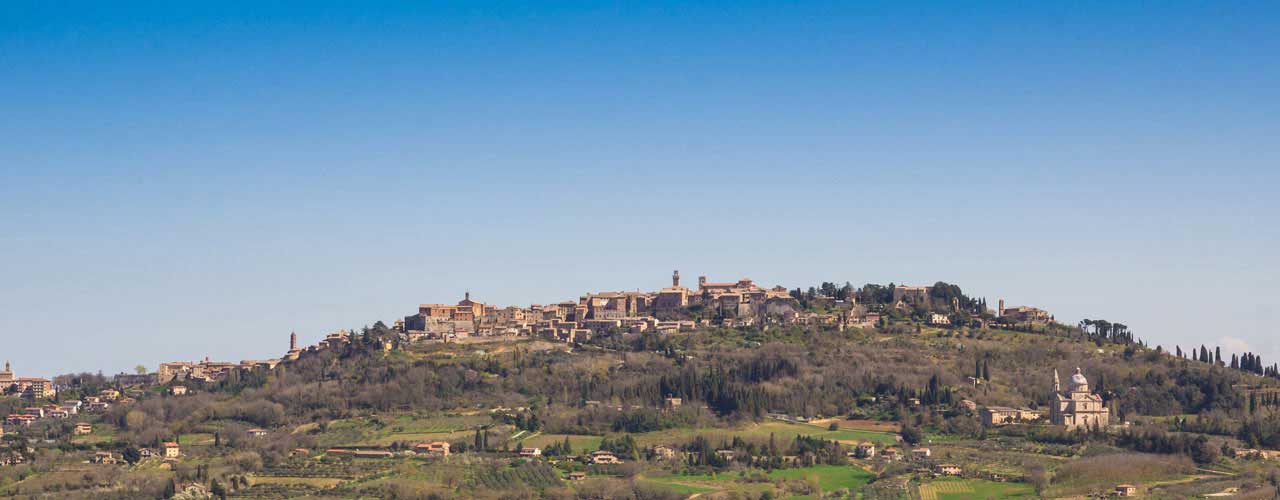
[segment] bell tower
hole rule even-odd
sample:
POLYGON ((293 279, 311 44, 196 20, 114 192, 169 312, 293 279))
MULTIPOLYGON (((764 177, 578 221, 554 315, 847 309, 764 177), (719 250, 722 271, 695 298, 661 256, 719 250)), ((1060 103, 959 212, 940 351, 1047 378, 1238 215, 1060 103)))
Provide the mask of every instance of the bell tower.
POLYGON ((674 270, 676 271, 673 271, 672 280, 672 286, 673 288, 677 288, 680 286, 679 283, 680 278, 678 270, 674 270))
POLYGON ((297 339, 296 332, 291 332, 290 339, 290 351, 294 351, 297 350, 297 339))

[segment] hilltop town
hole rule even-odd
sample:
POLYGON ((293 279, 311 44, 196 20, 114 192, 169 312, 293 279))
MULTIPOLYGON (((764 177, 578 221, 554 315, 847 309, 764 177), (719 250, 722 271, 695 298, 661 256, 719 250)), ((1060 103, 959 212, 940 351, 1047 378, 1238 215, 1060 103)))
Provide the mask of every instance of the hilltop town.
POLYGON ((497 306, 474 300, 468 291, 454 304, 425 303, 409 316, 358 330, 337 330, 304 347, 294 331, 281 357, 261 360, 164 362, 153 373, 60 376, 48 379, 18 377, 7 363, 0 375, 5 438, 0 444, 0 491, 2 495, 140 498, 680 498, 694 494, 711 498, 1077 498, 1081 496, 1193 497, 1204 494, 1267 499, 1267 476, 1280 471, 1280 388, 1275 367, 1251 352, 1224 356, 1219 349, 1148 346, 1122 323, 1091 319, 1067 326, 1046 310, 968 296, 959 286, 942 282, 924 286, 825 283, 810 288, 763 287, 748 279, 683 286, 677 270, 667 286, 650 292, 599 292, 545 305, 497 306))
MULTIPOLYGON (((986 303, 954 293, 945 282, 930 286, 889 285, 856 291, 849 284, 836 290, 830 282, 822 292, 793 290, 780 286, 763 288, 747 277, 733 282, 711 282, 701 275, 694 290, 683 286, 678 269, 671 274, 671 286, 648 292, 606 292, 585 294, 574 300, 526 306, 498 306, 473 300, 469 291, 455 304, 428 303, 419 305, 417 313, 394 321, 392 328, 399 333, 394 342, 443 342, 481 339, 534 337, 570 343, 586 341, 597 335, 624 333, 670 333, 715 327, 732 328, 802 326, 834 327, 843 332, 847 328, 870 328, 892 324, 917 322, 934 327, 968 327, 987 329, 997 324, 1000 328, 1031 330, 1052 324, 1055 318, 1043 309, 1027 306, 1006 307, 1002 298, 996 311, 988 310, 986 303), (802 306, 802 302, 824 303, 820 310, 802 306), (943 293, 934 293, 935 286, 947 290, 943 293)), ((204 360, 197 362, 174 361, 160 364, 156 382, 165 384, 179 377, 209 382, 218 380, 231 370, 272 369, 283 360, 295 360, 304 353, 333 348, 351 341, 352 331, 337 329, 312 346, 298 348, 296 332, 290 334, 289 349, 281 358, 228 362, 204 360)))

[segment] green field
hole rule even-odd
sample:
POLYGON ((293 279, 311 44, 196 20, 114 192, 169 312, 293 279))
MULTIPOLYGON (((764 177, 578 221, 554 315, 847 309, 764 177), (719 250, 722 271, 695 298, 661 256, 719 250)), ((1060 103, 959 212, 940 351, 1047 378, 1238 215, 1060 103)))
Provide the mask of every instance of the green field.
POLYGON ((527 433, 514 440, 520 443, 525 447, 530 447, 545 448, 554 443, 562 443, 567 436, 573 448, 574 454, 582 454, 586 452, 597 450, 602 440, 601 436, 578 435, 527 433))
POLYGON ((860 468, 849 466, 829 465, 797 469, 782 469, 773 471, 768 475, 772 479, 801 479, 816 478, 819 486, 824 491, 832 491, 842 489, 855 490, 864 486, 875 478, 874 474, 860 468))
POLYGON ((883 432, 842 429, 835 431, 828 431, 822 428, 821 431, 811 435, 821 438, 849 443, 864 441, 870 441, 882 446, 891 446, 897 443, 895 435, 883 432))
MULTIPOLYGON (((857 490, 866 485, 874 478, 874 474, 854 466, 825 465, 796 469, 780 469, 764 474, 770 480, 804 480, 813 479, 823 491, 828 492, 843 489, 857 490)), ((769 483, 753 483, 739 480, 751 475, 765 472, 756 469, 742 472, 719 474, 681 475, 666 476, 646 479, 650 482, 672 487, 678 492, 690 494, 714 491, 756 491, 769 488, 769 483)))
POLYGON ((942 479, 919 486, 921 500, 953 500, 978 499, 1006 499, 1031 498, 1035 497, 1034 489, 1029 485, 1024 483, 1003 483, 974 479, 942 479))
POLYGON ((679 494, 686 495, 691 495, 719 491, 718 489, 710 487, 675 482, 645 481, 648 483, 658 485, 679 494))
POLYGON ((189 433, 179 435, 179 443, 182 445, 193 445, 206 446, 214 444, 215 438, 213 434, 209 433, 189 433))

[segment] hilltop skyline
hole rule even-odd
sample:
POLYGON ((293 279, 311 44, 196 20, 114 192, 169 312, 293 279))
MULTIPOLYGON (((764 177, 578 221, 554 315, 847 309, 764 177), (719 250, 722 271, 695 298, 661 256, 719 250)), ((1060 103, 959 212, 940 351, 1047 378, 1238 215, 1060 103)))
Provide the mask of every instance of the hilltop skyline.
POLYGON ((444 6, 387 5, 376 14, 335 5, 52 5, 17 1, 0 7, 0 187, 1 330, 8 340, 0 353, 19 373, 44 376, 80 371, 113 373, 184 358, 251 359, 280 355, 292 330, 308 345, 337 329, 395 320, 418 303, 456 300, 466 291, 488 303, 528 305, 592 292, 663 287, 671 270, 792 287, 822 283, 959 284, 970 295, 1046 308, 1065 324, 1092 317, 1124 322, 1151 346, 1210 345, 1280 359, 1272 329, 1280 319, 1277 252, 1280 79, 1273 28, 1280 15, 1271 4, 1066 5, 734 4, 649 3, 596 7, 533 3, 444 6))

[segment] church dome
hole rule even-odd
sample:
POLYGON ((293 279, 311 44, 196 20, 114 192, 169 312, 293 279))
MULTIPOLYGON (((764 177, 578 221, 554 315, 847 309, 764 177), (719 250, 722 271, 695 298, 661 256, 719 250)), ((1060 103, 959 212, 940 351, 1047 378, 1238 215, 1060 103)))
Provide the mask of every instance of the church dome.
POLYGON ((1070 386, 1073 388, 1082 387, 1086 387, 1089 385, 1087 380, 1078 367, 1076 372, 1070 379, 1070 386))

